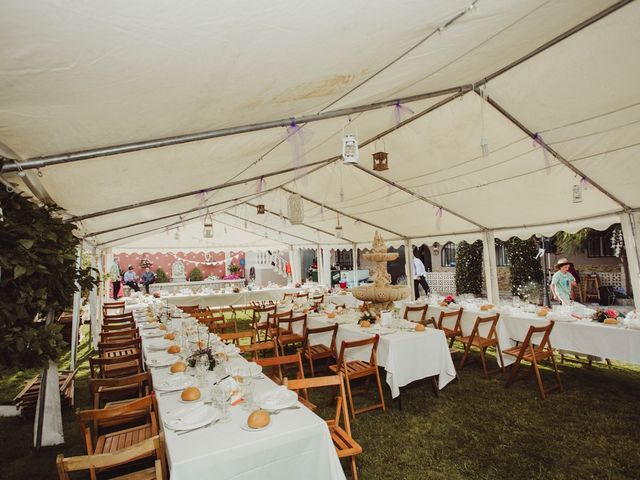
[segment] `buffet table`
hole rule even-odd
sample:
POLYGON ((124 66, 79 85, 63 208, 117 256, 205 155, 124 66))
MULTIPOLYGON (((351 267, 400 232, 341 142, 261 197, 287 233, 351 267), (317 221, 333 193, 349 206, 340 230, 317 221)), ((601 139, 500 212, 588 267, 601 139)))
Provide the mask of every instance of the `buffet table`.
MULTIPOLYGON (((422 332, 404 331, 397 329, 384 330, 380 337, 377 353, 378 366, 384 367, 386 372, 386 380, 391 390, 392 398, 400 396, 400 388, 414 381, 433 376, 438 376, 438 384, 440 389, 444 388, 448 383, 456 377, 456 372, 444 334, 441 330, 428 329, 422 332)), ((341 341, 352 341, 370 338, 377 333, 374 329, 363 329, 358 324, 340 324, 337 335, 336 344, 339 353, 341 341)), ((315 314, 309 314, 307 324, 309 328, 325 327, 333 323, 325 315, 315 314)), ((369 346, 348 351, 348 360, 356 360, 369 361, 371 349, 369 346)), ((330 341, 330 335, 315 335, 311 337, 311 344, 323 343, 328 345, 330 341)))
MULTIPOLYGON (((230 406, 231 418, 230 423, 219 423, 181 435, 168 428, 164 428, 167 455, 171 479, 176 480, 207 479, 260 480, 267 478, 282 480, 316 479, 321 480, 344 480, 345 478, 325 421, 300 404, 300 409, 285 411, 272 416, 269 428, 258 431, 246 431, 241 428, 249 413, 240 405, 230 406)), ((186 405, 179 401, 180 392, 157 394, 160 419, 186 405)), ((257 393, 267 392, 277 387, 271 380, 263 376, 260 380, 254 380, 253 387, 257 393)), ((154 385, 159 385, 168 374, 168 367, 150 368, 154 385)), ((143 339, 144 358, 148 361, 167 353, 148 350, 149 340, 143 339)), ((230 364, 247 362, 240 356, 230 358, 230 364)), ((215 379, 213 372, 208 372, 207 382, 210 386, 215 379)), ((209 395, 210 387, 201 389, 204 395, 209 395)))

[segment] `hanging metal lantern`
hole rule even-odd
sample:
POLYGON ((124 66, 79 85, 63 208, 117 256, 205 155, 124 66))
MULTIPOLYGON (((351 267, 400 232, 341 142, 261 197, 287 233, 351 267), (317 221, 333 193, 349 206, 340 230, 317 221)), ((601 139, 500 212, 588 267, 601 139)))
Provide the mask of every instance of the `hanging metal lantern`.
POLYGON ((210 213, 207 213, 204 218, 203 235, 204 238, 213 238, 214 231, 213 228, 213 221, 212 217, 210 213))
POLYGON ((432 252, 434 256, 438 256, 440 252, 440 246, 437 242, 433 244, 432 252))
POLYGON ((377 152, 372 154, 373 160, 373 171, 384 171, 389 169, 388 164, 388 153, 380 151, 382 152, 377 152))
POLYGON ((344 135, 343 140, 343 145, 342 156, 344 164, 351 165, 358 164, 359 158, 359 151, 357 138, 356 134, 349 133, 344 135))
POLYGON ((337 218, 337 224, 335 228, 335 236, 340 239, 344 238, 343 237, 343 227, 340 225, 339 216, 337 218))
POLYGON ((292 225, 298 225, 304 223, 304 211, 303 200, 299 194, 293 194, 288 197, 287 204, 287 208, 288 216, 289 220, 292 225))
POLYGON ((266 212, 265 205, 263 204, 257 204, 257 214, 265 214, 266 212))

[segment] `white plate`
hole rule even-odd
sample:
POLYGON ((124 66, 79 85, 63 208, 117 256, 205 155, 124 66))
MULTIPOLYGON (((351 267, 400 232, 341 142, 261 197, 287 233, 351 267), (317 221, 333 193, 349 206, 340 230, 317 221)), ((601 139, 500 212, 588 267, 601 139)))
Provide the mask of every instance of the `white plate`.
POLYGON ((167 417, 163 424, 168 428, 175 431, 181 431, 190 430, 201 427, 218 419, 220 416, 218 411, 211 407, 206 406, 204 407, 199 406, 194 408, 188 409, 184 408, 180 409, 173 414, 168 414, 167 417), (195 411, 197 408, 199 411, 193 414, 193 418, 189 418, 190 421, 185 423, 173 417, 177 414, 183 416, 190 415, 188 411, 186 412, 183 410, 191 410, 195 411))
POLYGON ((246 421, 240 425, 240 428, 246 431, 251 432, 256 432, 263 431, 271 427, 271 426, 273 422, 273 421, 272 417, 270 423, 265 426, 266 427, 259 428, 255 428, 249 427, 246 421))
POLYGON ((151 330, 141 334, 142 338, 159 338, 164 336, 165 335, 165 331, 158 330, 156 331, 151 330))
POLYGON ((140 326, 141 329, 150 329, 159 328, 157 327, 161 324, 158 322, 152 322, 148 321, 148 322, 141 325, 140 326))
POLYGON ((181 376, 175 376, 165 377, 162 381, 155 385, 155 389, 159 391, 167 392, 176 391, 182 390, 188 387, 195 386, 197 382, 195 378, 187 375, 181 376))
POLYGON ((147 364, 151 367, 160 367, 169 366, 173 364, 176 360, 175 357, 162 357, 158 358, 153 358, 147 359, 147 364))
POLYGON ((287 390, 280 389, 281 392, 287 392, 285 393, 280 393, 279 403, 272 402, 266 401, 269 400, 263 397, 259 399, 259 405, 261 409, 269 411, 279 410, 291 407, 297 404, 298 400, 298 396, 296 392, 287 390))
POLYGON ((254 378, 259 378, 262 372, 262 366, 254 362, 248 362, 249 368, 250 368, 251 376, 254 378))
POLYGON ((150 350, 165 350, 173 344, 173 342, 169 340, 163 339, 162 340, 147 344, 147 348, 150 350))
POLYGON ((180 397, 178 397, 178 402, 182 403, 183 404, 193 404, 191 405, 202 403, 204 400, 204 398, 201 393, 201 397, 199 399, 195 400, 184 400, 180 397))

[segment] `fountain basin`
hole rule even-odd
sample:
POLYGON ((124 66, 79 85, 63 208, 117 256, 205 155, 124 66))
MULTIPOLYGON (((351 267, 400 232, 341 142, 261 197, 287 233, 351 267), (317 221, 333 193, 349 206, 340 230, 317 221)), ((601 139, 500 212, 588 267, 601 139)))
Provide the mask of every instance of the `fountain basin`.
POLYGON ((404 285, 389 285, 380 287, 373 285, 369 285, 365 286, 353 287, 352 292, 357 299, 376 304, 385 304, 408 297, 410 293, 409 287, 404 285))
POLYGON ((387 262, 395 260, 399 257, 399 253, 395 252, 387 253, 373 252, 375 253, 367 253, 362 255, 364 259, 371 261, 378 262, 387 262))

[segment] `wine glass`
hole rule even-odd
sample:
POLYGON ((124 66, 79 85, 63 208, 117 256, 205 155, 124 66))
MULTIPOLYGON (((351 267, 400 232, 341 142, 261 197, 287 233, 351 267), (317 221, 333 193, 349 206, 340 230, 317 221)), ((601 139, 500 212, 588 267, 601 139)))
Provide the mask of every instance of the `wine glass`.
POLYGON ((206 375, 209 368, 210 363, 209 358, 207 354, 204 354, 197 357, 195 362, 196 374, 198 381, 199 385, 203 387, 205 386, 206 375))
POLYGON ((223 382, 214 385, 212 389, 212 398, 216 405, 220 410, 221 418, 218 423, 227 423, 231 421, 231 417, 229 413, 229 401, 231 394, 231 392, 225 383, 223 382))

